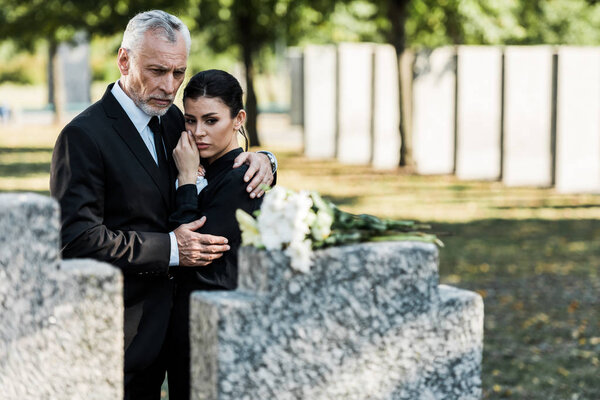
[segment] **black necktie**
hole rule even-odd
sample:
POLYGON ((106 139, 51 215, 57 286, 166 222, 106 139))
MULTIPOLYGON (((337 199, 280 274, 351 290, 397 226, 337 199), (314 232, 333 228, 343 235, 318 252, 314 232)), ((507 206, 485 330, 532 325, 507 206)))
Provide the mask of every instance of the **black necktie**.
POLYGON ((158 165, 160 169, 166 169, 167 165, 167 161, 163 143, 161 126, 159 120, 157 116, 153 116, 147 126, 152 130, 154 137, 155 150, 157 155, 158 165))
POLYGON ((154 137, 155 148, 157 156, 158 164, 158 171, 159 185, 165 193, 169 193, 169 184, 170 180, 169 175, 169 167, 166 156, 165 149, 163 143, 162 134, 162 130, 161 125, 157 116, 153 116, 147 126, 152 130, 154 137))

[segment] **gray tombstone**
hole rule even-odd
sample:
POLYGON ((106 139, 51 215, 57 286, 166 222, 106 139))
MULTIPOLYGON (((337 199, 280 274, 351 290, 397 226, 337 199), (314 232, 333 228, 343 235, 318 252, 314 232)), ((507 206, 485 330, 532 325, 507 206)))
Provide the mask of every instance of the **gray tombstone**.
POLYGON ((558 51, 558 88, 557 111, 557 149, 556 172, 556 189, 560 192, 567 193, 600 192, 600 47, 561 47, 558 51))
POLYGON ((457 50, 457 137, 456 174, 459 179, 492 180, 499 179, 501 171, 501 122, 502 100, 502 52, 500 48, 489 46, 459 46, 457 50))
POLYGON ((371 160, 372 103, 373 45, 368 43, 341 43, 338 47, 338 144, 336 157, 340 162, 350 164, 369 164, 371 160))
POLYGON ((288 258, 281 252, 267 252, 245 247, 240 250, 240 281, 238 290, 227 292, 196 292, 192 294, 190 316, 192 399, 258 399, 446 399, 450 398, 479 399, 481 395, 481 366, 483 331, 483 304, 480 295, 438 284, 438 253, 434 245, 415 242, 387 242, 338 247, 316 251, 312 268, 308 274, 295 273, 290 267, 288 258))
POLYGON ((454 172, 455 136, 455 87, 456 81, 455 50, 451 46, 432 50, 418 52, 415 59, 413 90, 413 128, 412 132, 413 146, 413 153, 417 173, 422 174, 449 174, 454 172))
POLYGON ((58 48, 59 55, 63 69, 63 77, 65 88, 66 102, 71 105, 80 108, 90 103, 91 99, 91 85, 92 79, 89 58, 90 50, 89 42, 84 34, 80 34, 76 36, 74 43, 61 43, 58 48))
POLYGON ((91 260, 73 260, 61 262, 59 258, 59 211, 57 203, 49 197, 31 194, 0 194, 0 386, 3 400, 41 399, 117 399, 123 397, 123 317, 122 278, 119 270, 106 264, 91 260))
POLYGON ((377 169, 394 169, 399 166, 400 156, 400 133, 399 129, 400 119, 399 84, 398 61, 394 47, 390 45, 374 45, 374 58, 373 119, 373 145, 372 166, 377 169))
POLYGON ((324 46, 308 45, 304 51, 304 151, 306 156, 310 158, 335 158, 336 144, 336 48, 332 45, 324 46))
POLYGON ((304 80, 303 65, 303 52, 298 48, 288 48, 287 59, 291 87, 290 94, 290 123, 293 125, 303 125, 303 104, 304 100, 303 97, 304 85, 303 78, 304 80))
POLYGON ((551 113, 552 99, 552 68, 553 48, 549 46, 510 46, 505 48, 505 99, 504 144, 503 183, 509 186, 538 186, 543 187, 552 185, 551 113))

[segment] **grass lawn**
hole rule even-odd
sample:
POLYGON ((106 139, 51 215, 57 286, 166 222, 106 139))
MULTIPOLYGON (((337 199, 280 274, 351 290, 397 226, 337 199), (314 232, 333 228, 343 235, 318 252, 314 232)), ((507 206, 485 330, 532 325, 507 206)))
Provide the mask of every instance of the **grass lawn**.
MULTIPOLYGON (((414 219, 431 223, 435 231, 443 233, 445 248, 441 249, 441 282, 479 292, 485 299, 485 341, 483 365, 484 399, 599 399, 600 333, 599 307, 600 279, 598 272, 600 256, 600 195, 560 195, 549 189, 509 189, 496 182, 463 182, 449 176, 433 177, 414 176, 401 171, 381 172, 365 167, 341 165, 333 161, 311 161, 302 157, 299 152, 267 146, 277 154, 280 165, 278 184, 295 189, 313 189, 319 191, 348 211, 404 219, 414 219)), ((33 191, 48 195, 48 174, 52 147, 59 128, 30 126, 10 127, 0 125, 0 191, 33 191)))

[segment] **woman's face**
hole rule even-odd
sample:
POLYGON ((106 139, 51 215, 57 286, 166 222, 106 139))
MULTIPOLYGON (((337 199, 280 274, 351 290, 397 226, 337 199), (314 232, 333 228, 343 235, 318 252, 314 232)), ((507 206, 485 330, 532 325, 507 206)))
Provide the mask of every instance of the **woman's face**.
POLYGON ((187 98, 184 102, 185 121, 186 130, 190 131, 193 135, 201 157, 207 160, 209 164, 228 152, 239 147, 237 140, 237 132, 244 122, 246 114, 243 109, 232 120, 229 107, 222 102, 219 98, 201 97, 196 99, 187 98))

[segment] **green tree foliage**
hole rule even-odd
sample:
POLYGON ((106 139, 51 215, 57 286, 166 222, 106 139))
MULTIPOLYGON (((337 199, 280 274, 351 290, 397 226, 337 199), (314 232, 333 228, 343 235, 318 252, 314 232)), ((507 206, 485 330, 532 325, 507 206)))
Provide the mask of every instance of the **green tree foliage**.
POLYGON ((595 0, 472 0, 452 1, 412 0, 406 27, 408 42, 414 46, 426 46, 430 47, 448 44, 566 44, 578 45, 600 44, 600 32, 597 28, 600 24, 600 4, 595 0))
POLYGON ((195 17, 198 26, 208 38, 207 42, 214 51, 237 51, 245 66, 246 94, 246 109, 248 116, 246 124, 251 144, 260 145, 256 127, 256 120, 258 112, 254 84, 257 67, 261 54, 270 49, 274 49, 278 45, 287 45, 296 43, 306 32, 307 26, 324 22, 335 7, 335 2, 324 0, 307 1, 303 0, 195 0, 197 13, 195 17))
MULTIPOLYGON (((84 32, 89 35, 108 35, 123 31, 128 20, 138 12, 155 8, 172 10, 179 6, 187 4, 188 0, 35 0, 0 0, 0 39, 10 39, 15 43, 25 49, 32 50, 39 40, 47 40, 49 49, 49 61, 53 66, 58 61, 56 56, 59 43, 72 40, 78 32, 84 32)), ((60 90, 52 90, 52 98, 57 120, 60 120, 64 111, 64 93, 60 90)), ((52 67, 51 81, 49 87, 61 88, 60 68, 52 67)))
POLYGON ((59 42, 71 40, 75 33, 82 30, 93 35, 108 35, 123 31, 126 24, 131 17, 139 12, 152 9, 176 10, 188 4, 188 0, 24 0, 0 0, 0 38, 13 38, 25 47, 32 46, 40 38, 59 42))
POLYGON ((394 30, 394 24, 399 20, 389 12, 390 6, 401 2, 406 3, 405 28, 406 45, 413 47, 433 47, 451 44, 559 44, 584 45, 600 44, 600 1, 596 0, 371 0, 377 6, 378 13, 372 17, 390 43, 397 37, 403 35, 397 31, 395 35, 389 36, 394 30))
POLYGON ((45 79, 44 70, 39 67, 45 63, 44 57, 34 54, 28 54, 24 52, 10 40, 6 40, 0 43, 0 84, 5 82, 20 85, 30 85, 36 83, 41 82, 45 79))
MULTIPOLYGON (((273 49, 278 43, 294 43, 303 33, 301 21, 306 9, 306 2, 301 0, 196 0, 196 13, 195 18, 198 26, 207 37, 207 42, 214 51, 236 51, 242 58, 245 69, 246 91, 246 110, 248 114, 246 124, 251 144, 256 145, 260 144, 256 127, 256 121, 258 110, 254 84, 258 60, 261 54, 269 48, 273 49)), ((323 10, 332 10, 334 3, 324 0, 312 1, 323 10)))
POLYGON ((433 47, 455 44, 549 44, 600 45, 600 0, 338 0, 334 12, 321 30, 317 27, 307 36, 313 38, 328 34, 332 41, 347 40, 385 42, 393 44, 399 52, 405 47, 433 47), (350 30, 355 35, 341 34, 350 30))

